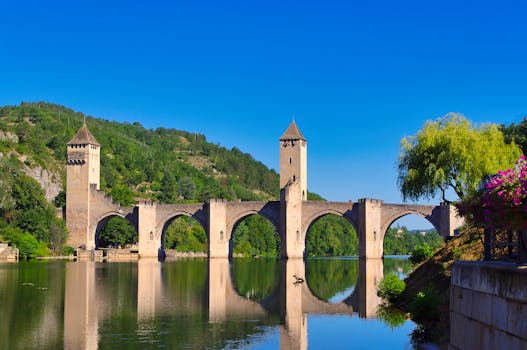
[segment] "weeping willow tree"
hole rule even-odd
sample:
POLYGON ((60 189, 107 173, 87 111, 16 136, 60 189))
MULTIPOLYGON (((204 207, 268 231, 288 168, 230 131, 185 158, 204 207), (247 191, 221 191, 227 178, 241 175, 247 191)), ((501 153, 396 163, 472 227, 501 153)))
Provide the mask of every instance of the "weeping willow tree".
POLYGON ((428 121, 422 129, 414 136, 407 137, 402 139, 398 166, 398 184, 404 199, 416 200, 420 198, 432 198, 439 193, 443 201, 451 203, 446 194, 452 191, 461 199, 476 190, 481 180, 485 177, 512 166, 521 153, 520 149, 513 143, 506 144, 502 133, 496 124, 484 124, 479 126, 472 123, 462 115, 451 113, 435 121, 428 121))

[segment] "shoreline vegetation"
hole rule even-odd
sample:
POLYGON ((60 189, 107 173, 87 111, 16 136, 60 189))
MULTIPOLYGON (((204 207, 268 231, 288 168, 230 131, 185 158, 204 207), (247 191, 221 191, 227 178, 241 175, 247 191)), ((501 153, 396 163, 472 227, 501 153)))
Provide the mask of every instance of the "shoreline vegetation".
POLYGON ((456 236, 446 242, 441 248, 437 249, 431 257, 416 265, 413 270, 404 280, 405 286, 404 291, 389 303, 389 307, 394 307, 419 325, 412 335, 416 344, 431 343, 436 344, 441 349, 447 349, 450 335, 450 315, 449 311, 450 301, 451 269, 452 264, 458 260, 466 260, 470 261, 481 260, 483 256, 483 234, 481 230, 473 228, 465 228, 456 236))

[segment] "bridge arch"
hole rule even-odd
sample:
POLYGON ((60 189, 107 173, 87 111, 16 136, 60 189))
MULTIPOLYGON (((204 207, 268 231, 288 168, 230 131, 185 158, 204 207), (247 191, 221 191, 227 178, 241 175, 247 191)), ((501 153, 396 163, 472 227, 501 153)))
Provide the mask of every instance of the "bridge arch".
POLYGON ((268 222, 271 224, 274 232, 274 238, 277 239, 278 255, 279 257, 280 253, 280 242, 279 225, 276 218, 272 216, 268 215, 262 211, 252 209, 241 212, 234 216, 229 224, 227 230, 229 236, 224 239, 228 239, 229 245, 229 251, 228 256, 233 258, 234 254, 234 240, 235 234, 239 225, 247 219, 253 216, 264 218, 268 222))
MULTIPOLYGON (((207 236, 207 226, 205 222, 203 222, 202 218, 196 215, 192 212, 181 210, 183 211, 177 211, 169 214, 164 217, 159 223, 157 230, 159 233, 160 244, 161 250, 165 250, 165 240, 166 232, 170 225, 176 220, 182 217, 187 217, 192 219, 198 223, 204 230, 207 236)), ((206 239, 209 239, 208 235, 206 239)))
POLYGON ((327 208, 322 210, 321 210, 314 213, 306 219, 304 221, 302 227, 306 228, 302 233, 302 239, 304 246, 304 256, 307 256, 309 233, 313 226, 322 219, 329 216, 334 216, 344 218, 351 226, 355 232, 355 236, 358 241, 358 226, 353 217, 346 212, 342 212, 331 208, 327 208))
POLYGON ((439 222, 437 222, 432 216, 430 212, 417 209, 406 209, 394 213, 386 218, 383 222, 381 226, 381 231, 382 239, 383 241, 387 231, 394 222, 406 216, 414 214, 419 216, 423 218, 429 222, 435 228, 437 232, 440 232, 439 222))
POLYGON ((88 240, 94 243, 95 248, 100 248, 99 235, 102 230, 111 219, 117 217, 123 218, 127 220, 134 229, 137 236, 137 227, 136 222, 132 219, 130 214, 126 214, 120 211, 115 210, 111 211, 105 213, 101 215, 93 221, 93 225, 90 227, 88 240))
MULTIPOLYGON (((248 217, 252 215, 258 215, 265 218, 272 223, 275 229, 278 230, 279 226, 279 219, 276 215, 272 215, 267 211, 255 209, 249 209, 240 212, 233 216, 228 224, 227 229, 231 237, 240 223, 248 217)), ((229 238, 230 240, 230 237, 226 237, 229 238)))
POLYGON ((356 232, 358 232, 358 224, 354 218, 346 212, 344 213, 335 209, 327 208, 311 214, 308 218, 303 221, 302 227, 306 227, 303 233, 304 239, 309 230, 314 224, 323 217, 332 214, 337 216, 344 217, 353 227, 356 232))

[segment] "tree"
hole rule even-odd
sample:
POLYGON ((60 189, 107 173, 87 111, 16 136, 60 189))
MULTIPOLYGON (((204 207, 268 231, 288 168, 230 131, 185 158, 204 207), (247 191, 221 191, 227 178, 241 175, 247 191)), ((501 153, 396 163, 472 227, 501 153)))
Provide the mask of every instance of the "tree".
POLYGON ((377 295, 390 301, 393 301, 399 297, 404 291, 406 287, 405 282, 401 280, 397 274, 393 272, 391 272, 384 277, 379 284, 377 288, 377 295))
POLYGON ((415 264, 417 264, 428 259, 433 255, 434 251, 432 247, 425 243, 421 244, 423 245, 418 245, 414 247, 410 255, 410 261, 415 264))
POLYGON ((522 150, 523 154, 527 154, 527 119, 525 116, 520 123, 516 124, 513 123, 508 126, 502 125, 500 126, 500 130, 503 132, 506 142, 510 142, 514 141, 522 150))
POLYGON ((7 226, 0 230, 0 236, 2 236, 4 240, 19 249, 19 255, 21 259, 35 258, 37 254, 37 250, 39 247, 39 243, 35 237, 28 233, 23 231, 19 228, 15 228, 7 226))
POLYGON ((202 226, 195 220, 186 216, 182 216, 173 221, 167 229, 165 233, 164 244, 165 249, 174 249, 179 252, 206 252, 207 248, 207 236, 202 226))
POLYGON ((56 196, 53 201, 56 208, 65 208, 66 206, 66 194, 65 190, 61 190, 56 196))
POLYGON ((110 195, 111 195, 113 200, 118 202, 123 206, 130 206, 134 204, 135 202, 134 197, 134 193, 128 186, 120 184, 117 184, 112 187, 110 191, 110 195))
POLYGON ((191 177, 184 177, 179 180, 177 184, 177 188, 178 194, 187 200, 194 198, 196 190, 196 187, 191 177))
POLYGON ((99 234, 98 238, 99 240, 99 245, 105 247, 117 245, 117 246, 124 247, 124 246, 137 243, 137 234, 135 230, 132 226, 126 219, 119 217, 113 217, 108 221, 99 234))
POLYGON ((503 135, 495 124, 484 124, 479 127, 473 124, 460 114, 451 113, 435 121, 428 121, 422 129, 414 136, 403 138, 401 142, 401 149, 398 164, 398 184, 404 199, 416 200, 423 197, 429 199, 440 193, 444 202, 451 203, 446 197, 448 189, 452 190, 461 199, 478 188, 479 183, 484 177, 495 173, 500 169, 510 167, 522 152, 514 143, 506 144, 503 135))

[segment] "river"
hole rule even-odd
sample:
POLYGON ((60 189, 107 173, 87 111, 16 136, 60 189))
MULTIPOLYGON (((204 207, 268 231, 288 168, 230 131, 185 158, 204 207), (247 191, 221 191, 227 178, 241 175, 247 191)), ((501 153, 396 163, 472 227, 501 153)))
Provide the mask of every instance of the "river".
POLYGON ((412 269, 407 259, 391 258, 362 261, 352 258, 296 260, 252 259, 209 259, 193 258, 165 262, 149 261, 97 263, 93 262, 30 262, 0 265, 0 349, 352 349, 412 349, 410 333, 417 327, 414 323, 399 316, 389 322, 377 318, 377 308, 381 301, 376 295, 375 286, 387 272, 394 271, 403 277, 412 269))

